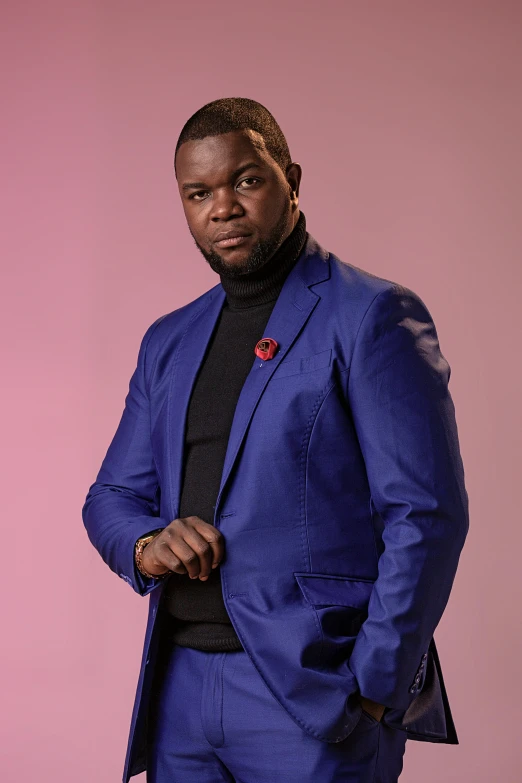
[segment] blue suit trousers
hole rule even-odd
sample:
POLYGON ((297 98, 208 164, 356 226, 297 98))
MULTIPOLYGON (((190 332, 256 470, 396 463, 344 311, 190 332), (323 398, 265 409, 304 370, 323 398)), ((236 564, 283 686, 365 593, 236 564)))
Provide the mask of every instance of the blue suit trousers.
POLYGON ((310 736, 291 717, 271 693, 245 651, 204 651, 168 643, 160 652, 152 690, 148 722, 147 783, 362 783, 396 783, 402 770, 406 739, 405 732, 390 728, 364 712, 355 728, 345 740, 337 743, 328 743, 310 736))

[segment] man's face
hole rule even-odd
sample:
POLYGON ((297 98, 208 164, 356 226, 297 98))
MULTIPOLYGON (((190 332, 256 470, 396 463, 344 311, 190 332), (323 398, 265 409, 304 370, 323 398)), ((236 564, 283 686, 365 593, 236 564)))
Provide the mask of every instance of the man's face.
POLYGON ((292 163, 285 175, 279 166, 266 150, 261 135, 251 130, 240 130, 183 143, 175 156, 178 186, 189 229, 197 246, 213 270, 228 277, 237 277, 260 268, 269 260, 283 241, 291 232, 298 218, 298 194, 301 172, 300 164, 292 163))

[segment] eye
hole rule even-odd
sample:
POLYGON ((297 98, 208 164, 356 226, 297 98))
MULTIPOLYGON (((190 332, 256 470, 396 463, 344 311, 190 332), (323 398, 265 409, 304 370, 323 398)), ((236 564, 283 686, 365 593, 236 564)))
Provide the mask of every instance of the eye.
POLYGON ((189 196, 189 199, 191 199, 199 201, 199 199, 195 197, 207 193, 207 191, 197 191, 189 196))
MULTIPOLYGON (((249 177, 244 179, 238 184, 248 183, 247 182, 255 183, 261 181, 257 178, 253 177, 249 177)), ((249 187, 247 184, 247 188, 249 187)))

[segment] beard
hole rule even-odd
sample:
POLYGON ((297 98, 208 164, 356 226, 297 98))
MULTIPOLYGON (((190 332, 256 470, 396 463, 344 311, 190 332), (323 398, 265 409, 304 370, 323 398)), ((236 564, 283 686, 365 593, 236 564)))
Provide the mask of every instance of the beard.
POLYGON ((283 242, 291 216, 291 203, 286 201, 286 205, 278 221, 266 239, 262 239, 254 244, 246 259, 240 263, 234 263, 226 262, 222 256, 213 250, 209 251, 199 244, 192 233, 190 232, 197 247, 214 272, 223 277, 230 278, 238 278, 256 271, 265 265, 283 242))

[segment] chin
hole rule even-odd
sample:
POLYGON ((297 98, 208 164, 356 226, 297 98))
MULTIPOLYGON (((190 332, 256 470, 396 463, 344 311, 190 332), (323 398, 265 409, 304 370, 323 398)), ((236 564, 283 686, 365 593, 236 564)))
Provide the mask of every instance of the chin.
POLYGON ((222 265, 232 268, 236 268, 239 266, 247 264, 249 259, 249 252, 242 248, 224 252, 214 251, 213 255, 220 260, 222 265))
POLYGON ((240 273, 248 271, 247 263, 249 258, 247 257, 234 261, 223 260, 222 266, 228 270, 240 273))

